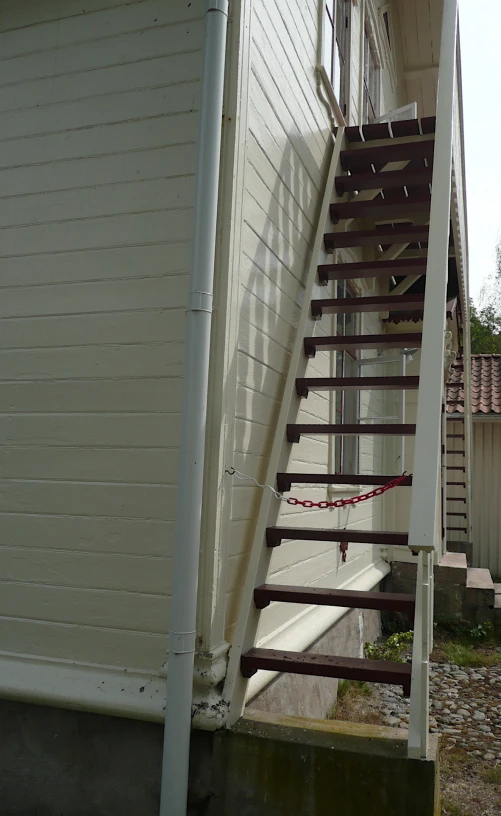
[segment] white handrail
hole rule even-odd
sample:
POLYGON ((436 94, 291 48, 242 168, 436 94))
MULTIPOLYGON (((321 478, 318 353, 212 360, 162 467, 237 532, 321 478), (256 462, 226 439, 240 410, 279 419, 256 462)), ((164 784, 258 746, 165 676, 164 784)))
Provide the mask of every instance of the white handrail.
POLYGON ((420 374, 420 385, 418 397, 412 495, 409 532, 409 547, 419 553, 416 595, 415 628, 413 648, 411 694, 408 752, 410 757, 425 758, 428 752, 429 708, 429 656, 432 646, 433 600, 433 571, 432 554, 441 547, 441 447, 442 405, 444 385, 444 361, 450 224, 451 180, 454 128, 454 96, 456 76, 456 56, 458 0, 444 0, 441 45, 432 191, 420 374))

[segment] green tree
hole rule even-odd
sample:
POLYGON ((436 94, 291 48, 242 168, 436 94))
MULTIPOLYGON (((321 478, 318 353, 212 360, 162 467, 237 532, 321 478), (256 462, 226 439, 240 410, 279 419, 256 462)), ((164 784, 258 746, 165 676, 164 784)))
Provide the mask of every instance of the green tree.
POLYGON ((471 352, 474 354, 480 354, 501 353, 501 317, 497 315, 493 306, 485 306, 477 310, 472 302, 470 308, 471 338, 471 352))

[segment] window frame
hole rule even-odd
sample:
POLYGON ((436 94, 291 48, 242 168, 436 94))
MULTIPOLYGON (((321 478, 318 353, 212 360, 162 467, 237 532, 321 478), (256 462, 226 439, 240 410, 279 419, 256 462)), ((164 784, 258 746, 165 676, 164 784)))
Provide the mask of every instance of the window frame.
POLYGON ((330 108, 336 123, 345 126, 349 118, 350 96, 349 92, 351 51, 352 16, 351 9, 353 0, 320 0, 318 4, 319 24, 319 34, 316 71, 319 78, 317 82, 319 92, 323 100, 330 108), (343 8, 344 56, 341 50, 341 80, 338 94, 336 90, 336 76, 335 65, 338 36, 337 22, 338 18, 338 8, 341 4, 343 8), (320 82, 323 87, 323 94, 320 88, 320 82))
POLYGON ((362 118, 364 123, 368 123, 377 121, 380 115, 381 105, 381 66, 377 48, 374 42, 372 31, 367 20, 364 23, 364 37, 362 83, 363 92, 362 107, 362 118))

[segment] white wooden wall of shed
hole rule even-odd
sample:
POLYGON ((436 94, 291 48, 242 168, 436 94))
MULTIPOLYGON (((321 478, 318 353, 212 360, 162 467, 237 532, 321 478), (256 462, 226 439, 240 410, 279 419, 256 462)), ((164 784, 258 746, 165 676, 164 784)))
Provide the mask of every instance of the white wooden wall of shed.
MULTIPOLYGON (((490 569, 492 576, 499 579, 501 575, 501 504, 500 500, 501 486, 500 464, 501 460, 501 419, 495 414, 492 418, 483 416, 473 418, 473 469, 472 482, 473 494, 472 511, 473 533, 473 566, 490 569)), ((458 428, 460 423, 454 423, 458 428)))
POLYGON ((1 343, 0 388, 0 509, 2 578, 0 651, 158 671, 165 661, 170 573, 169 545, 174 515, 185 309, 193 192, 197 109, 201 60, 203 2, 92 0, 83 4, 70 0, 3 0, 0 10, 0 52, 3 68, 0 80, 0 226, 1 343))
MULTIPOLYGON (((249 127, 245 181, 244 226, 241 261, 235 433, 234 466, 252 477, 263 480, 294 338, 308 258, 325 171, 324 163, 330 123, 316 93, 314 72, 318 23, 315 6, 294 0, 254 0, 251 35, 249 127)), ((273 554, 271 581, 283 583, 334 586, 342 584, 379 558, 378 548, 350 545, 347 563, 342 562, 339 547, 326 543, 287 542, 273 554)), ((232 488, 232 510, 228 536, 226 588, 226 638, 231 640, 261 493, 251 485, 235 481, 232 488)), ((286 506, 281 523, 294 523, 296 519, 306 526, 349 526, 381 529, 383 503, 378 500, 348 510, 328 511, 306 511, 286 506)), ((304 438, 294 446, 290 469, 301 472, 328 472, 331 466, 329 438, 304 438)), ((260 639, 269 638, 303 614, 305 609, 275 604, 263 613, 260 639)), ((383 440, 365 435, 360 440, 360 473, 382 472, 383 440)), ((332 396, 312 393, 304 403, 301 421, 328 422, 332 412, 332 396)), ((361 394, 360 415, 378 417, 385 413, 385 398, 378 392, 361 394)), ((319 353, 310 364, 310 376, 329 376, 331 356, 319 353)), ((347 493, 296 487, 291 494, 318 500, 347 493)), ((366 315, 361 330, 365 333, 378 333, 382 330, 379 316, 366 315)), ((358 83, 359 67, 352 51, 352 90, 358 83)), ((363 375, 380 374, 380 367, 365 367, 363 375)), ((353 6, 353 20, 360 20, 360 5, 353 6)), ((329 323, 324 317, 323 329, 330 334, 329 323)))

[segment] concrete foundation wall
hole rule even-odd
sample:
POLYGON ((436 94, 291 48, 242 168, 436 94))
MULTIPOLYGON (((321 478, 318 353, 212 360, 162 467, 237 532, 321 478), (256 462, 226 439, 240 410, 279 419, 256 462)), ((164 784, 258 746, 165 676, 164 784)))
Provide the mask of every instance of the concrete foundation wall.
MULTIPOLYGON (((321 719, 327 715, 336 699, 338 682, 336 679, 286 674, 282 674, 248 704, 251 709, 277 714, 321 719)), ((381 633, 381 624, 379 612, 370 610, 353 610, 348 613, 315 643, 310 647, 309 651, 327 655, 340 655, 352 657, 362 657, 364 642, 377 640, 381 633)))
MULTIPOLYGON (((438 784, 437 743, 432 736, 431 761, 409 761, 406 757, 406 732, 373 726, 280 717, 257 712, 241 721, 233 732, 193 732, 190 774, 190 799, 187 816, 322 816, 341 813, 346 816, 434 816, 438 813, 438 784)), ((0 768, 1 816, 158 816, 162 743, 162 727, 156 724, 5 701, 0 702, 0 732, 3 739, 0 768)))

